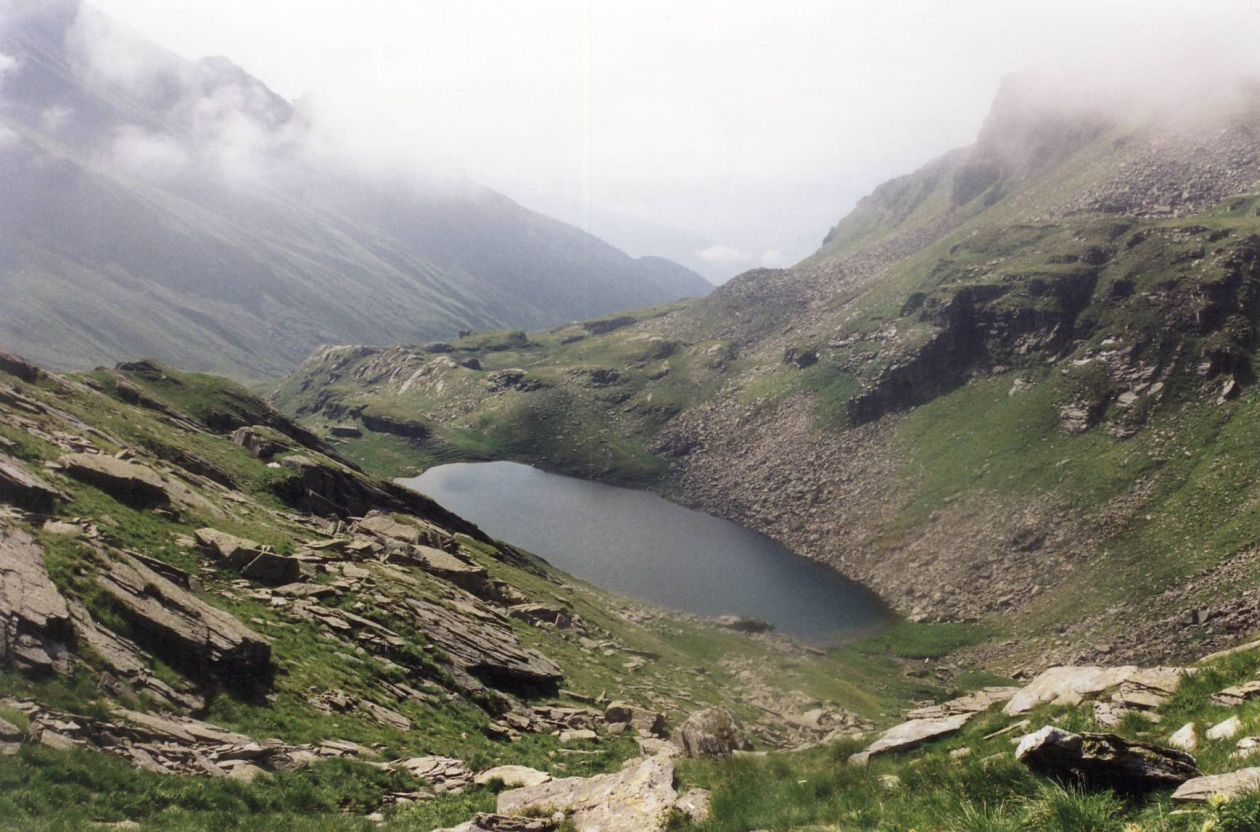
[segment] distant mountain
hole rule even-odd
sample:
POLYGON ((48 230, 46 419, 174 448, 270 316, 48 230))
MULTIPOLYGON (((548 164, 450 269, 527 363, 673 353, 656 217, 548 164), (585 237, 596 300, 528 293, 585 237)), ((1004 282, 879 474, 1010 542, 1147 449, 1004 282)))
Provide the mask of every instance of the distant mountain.
POLYGON ((189 62, 147 41, 77 0, 20 4, 0 21, 0 292, 0 345, 56 367, 78 366, 143 355, 254 380, 282 375, 319 344, 413 342, 453 336, 461 329, 531 328, 704 294, 711 287, 698 274, 655 258, 636 259, 575 228, 528 210, 492 191, 467 182, 439 186, 362 171, 332 152, 306 114, 223 57, 189 62))

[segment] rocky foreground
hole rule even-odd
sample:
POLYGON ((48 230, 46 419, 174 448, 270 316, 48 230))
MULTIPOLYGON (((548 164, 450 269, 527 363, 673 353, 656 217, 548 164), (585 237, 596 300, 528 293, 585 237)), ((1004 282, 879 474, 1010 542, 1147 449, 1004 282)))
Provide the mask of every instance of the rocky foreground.
MULTIPOLYGON (((767 632, 764 623, 733 617, 708 622, 632 604, 575 584, 532 555, 495 541, 422 496, 368 476, 324 441, 228 383, 143 362, 81 376, 50 374, 12 356, 0 357, 0 750, 24 760, 28 749, 104 754, 151 775, 259 783, 343 763, 386 778, 369 817, 386 823, 412 807, 471 791, 483 801, 498 788, 500 815, 536 814, 542 804, 565 810, 582 828, 648 828, 679 807, 702 818, 704 794, 675 794, 672 756, 728 756, 735 748, 799 748, 870 730, 874 709, 863 703, 864 715, 817 690, 841 696, 839 668, 819 672, 829 658, 767 632), (623 826, 609 827, 598 806, 611 794, 623 826), (660 804, 633 814, 644 789, 660 804)), ((506 821, 481 818, 482 828, 516 828, 506 821)))

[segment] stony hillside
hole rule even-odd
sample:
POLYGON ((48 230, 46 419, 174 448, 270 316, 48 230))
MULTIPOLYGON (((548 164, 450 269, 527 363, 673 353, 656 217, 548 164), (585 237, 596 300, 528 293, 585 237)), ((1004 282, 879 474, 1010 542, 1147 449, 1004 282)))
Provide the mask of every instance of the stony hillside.
MULTIPOLYGON (((420 495, 366 475, 324 441, 230 382, 141 361, 84 375, 51 374, 9 354, 0 354, 0 812, 5 829, 89 828, 90 823, 140 823, 151 829, 428 829, 464 821, 505 799, 504 786, 611 774, 678 744, 697 750, 734 719, 741 742, 763 749, 807 747, 881 723, 896 705, 976 683, 947 671, 924 675, 921 659, 939 652, 932 629, 903 628, 872 641, 827 652, 630 602, 581 584, 528 553, 500 543, 420 495)), ((653 764, 658 792, 675 794, 675 781, 653 764)))
POLYGON ((1116 832, 1248 832, 1260 825, 1260 769, 1250 765, 1260 746, 1260 641, 1182 664, 1043 667, 1012 680, 941 658, 976 635, 949 625, 901 623, 849 646, 823 651, 630 602, 578 583, 528 553, 493 540, 423 497, 365 475, 327 443, 229 382, 140 362, 83 375, 57 375, 0 353, 0 813, 6 829, 274 830, 407 830, 411 832, 729 832, 806 830, 1116 832))
POLYGON ((0 346, 57 368, 80 368, 143 356, 252 381, 281 377, 326 340, 383 344, 449 336, 468 328, 535 327, 706 293, 707 282, 683 267, 654 257, 637 260, 580 230, 528 210, 496 192, 468 183, 424 184, 411 174, 373 172, 336 154, 304 108, 285 100, 225 58, 188 62, 142 39, 78 0, 59 0, 0 9, 0 169, 5 185, 0 197, 0 346))
POLYGON ((1253 383, 1260 258, 1260 110, 1249 87, 1213 116, 1176 124, 1069 105, 1034 82, 1015 80, 1005 85, 976 143, 880 187, 833 229, 817 256, 791 270, 748 272, 703 300, 589 321, 527 336, 479 335, 452 342, 382 349, 331 346, 316 353, 276 394, 279 406, 317 428, 350 422, 368 431, 345 450, 376 470, 400 472, 445 460, 508 457, 579 475, 645 484, 758 529, 874 588, 913 620, 955 622, 990 634, 967 658, 1012 671, 1046 660, 1159 659, 1196 655, 1260 624, 1256 577, 1256 464, 1249 450, 1258 406, 1253 383))

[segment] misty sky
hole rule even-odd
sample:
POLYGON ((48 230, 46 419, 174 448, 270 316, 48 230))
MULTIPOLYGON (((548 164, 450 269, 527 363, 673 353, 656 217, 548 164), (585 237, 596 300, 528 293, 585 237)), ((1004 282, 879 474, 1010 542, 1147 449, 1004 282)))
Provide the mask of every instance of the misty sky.
POLYGON ((531 207, 591 230, 636 255, 652 253, 675 257, 718 281, 756 265, 788 265, 813 251, 830 226, 872 187, 974 138, 1002 75, 1031 67, 1068 71, 1076 78, 1127 75, 1173 84, 1186 67, 1207 62, 1255 70, 1260 60, 1260 0, 980 0, 949 2, 890 0, 741 2, 737 0, 635 0, 631 3, 560 0, 94 0, 103 10, 186 58, 224 54, 288 97, 309 100, 358 155, 443 176, 466 175, 531 207))

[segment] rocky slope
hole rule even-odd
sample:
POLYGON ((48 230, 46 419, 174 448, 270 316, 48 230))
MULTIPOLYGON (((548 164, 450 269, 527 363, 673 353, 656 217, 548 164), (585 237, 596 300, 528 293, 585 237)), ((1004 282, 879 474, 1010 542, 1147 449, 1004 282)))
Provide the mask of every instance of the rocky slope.
POLYGON ((455 459, 506 456, 581 475, 643 483, 767 533, 875 588, 901 612, 917 620, 972 622, 1016 640, 993 639, 982 655, 1011 669, 1042 655, 1077 661, 1111 653, 1146 659, 1191 654, 1260 624, 1254 591, 1255 468, 1245 447, 1256 420, 1253 367, 1260 267, 1260 111, 1250 87, 1214 116, 1177 125, 1067 105, 1026 81, 1006 85, 976 143, 878 189, 833 230, 817 256, 791 270, 749 272, 700 301, 517 337, 477 336, 446 344, 381 349, 331 348, 319 351, 278 391, 276 402, 312 425, 361 424, 380 413, 424 429, 410 438, 372 430, 346 450, 381 470, 455 459))
POLYGON ((534 327, 706 293, 708 283, 682 266, 656 258, 634 259, 586 233, 521 207, 504 196, 472 184, 429 185, 401 173, 377 174, 338 156, 309 114, 222 57, 190 63, 142 39, 79 0, 9 4, 0 13, 0 173, 6 184, 0 199, 0 293, 0 346, 51 366, 80 368, 145 355, 193 369, 226 372, 249 381, 280 377, 325 340, 389 343, 447 336, 466 328, 534 327))
MULTIPOLYGON (((137 821, 152 829, 218 826, 216 800, 236 824, 249 815, 260 828, 430 829, 510 806, 502 784, 572 786, 593 776, 622 789, 621 765, 673 749, 711 749, 737 723, 739 740, 765 748, 805 747, 870 728, 888 704, 933 694, 940 681, 905 676, 902 660, 878 646, 822 654, 770 634, 745 635, 722 621, 702 621, 642 606, 577 583, 530 554, 493 540, 423 496, 367 475, 330 445, 230 382, 141 361, 83 375, 51 374, 9 354, 0 354, 0 814, 21 829, 137 821)), ((644 775, 671 810, 703 798, 675 790, 672 763, 657 761, 644 775)), ((587 785, 570 805, 580 819, 595 787, 587 785)))

